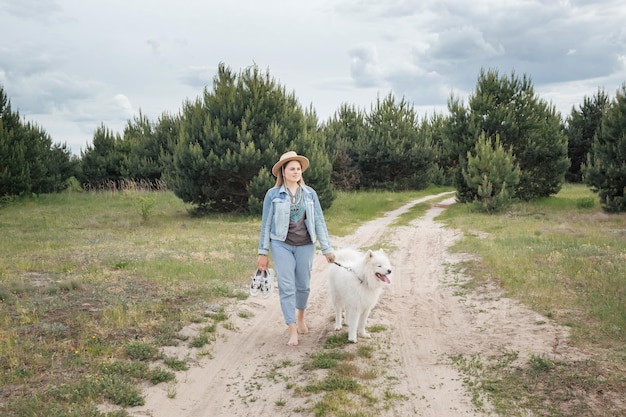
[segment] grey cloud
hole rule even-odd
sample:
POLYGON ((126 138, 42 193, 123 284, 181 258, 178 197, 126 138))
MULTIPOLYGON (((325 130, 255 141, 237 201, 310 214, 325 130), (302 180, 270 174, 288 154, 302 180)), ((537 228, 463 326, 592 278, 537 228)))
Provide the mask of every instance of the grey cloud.
POLYGON ((62 9, 56 0, 0 0, 0 10, 3 10, 12 15, 20 18, 31 19, 48 19, 54 14, 61 11, 62 9))
POLYGON ((15 100, 23 111, 30 113, 43 114, 52 112, 56 109, 63 109, 72 106, 72 102, 92 99, 97 88, 95 84, 87 81, 78 80, 68 74, 60 72, 50 72, 36 76, 13 78, 9 80, 9 87, 15 100))
POLYGON ((351 63, 350 68, 350 72, 353 79, 357 86, 362 87, 370 87, 380 85, 382 73, 379 67, 378 56, 377 51, 375 46, 370 44, 363 44, 355 47, 350 51, 350 59, 351 63))
POLYGON ((67 101, 85 99, 89 98, 95 89, 96 85, 88 81, 78 79, 72 75, 56 69, 60 66, 61 61, 58 56, 53 56, 46 54, 26 53, 21 55, 5 48, 0 51, 0 70, 4 75, 3 79, 6 88, 10 93, 12 101, 22 112, 43 114, 52 112, 56 108, 62 108, 67 101))
POLYGON ((26 50, 26 53, 21 54, 14 50, 3 48, 0 52, 0 70, 3 74, 3 81, 12 103, 23 114, 51 114, 57 112, 67 113, 68 117, 73 120, 83 120, 85 117, 80 109, 86 103, 92 103, 96 101, 98 92, 105 86, 100 82, 90 80, 62 70, 65 59, 59 55, 53 55, 26 50))
POLYGON ((486 40, 483 34, 478 28, 471 26, 461 26, 439 32, 436 42, 431 47, 429 51, 431 56, 434 60, 455 63, 462 61, 471 60, 477 57, 489 58, 499 56, 505 53, 505 48, 496 41, 492 42, 486 40))
MULTIPOLYGON (((441 81, 462 89, 467 89, 474 85, 480 68, 496 68, 503 73, 514 71, 519 74, 524 73, 532 78, 535 83, 563 82, 607 76, 622 67, 619 51, 626 55, 626 37, 619 11, 623 6, 617 1, 594 2, 593 9, 585 2, 501 2, 489 1, 461 2, 454 0, 424 1, 413 0, 382 2, 367 0, 343 2, 336 10, 345 13, 349 11, 373 20, 380 19, 394 20, 398 36, 388 36, 388 41, 428 45, 411 51, 407 47, 406 56, 410 58, 410 63, 420 70, 393 74, 388 69, 382 77, 392 84, 403 84, 413 79, 419 85, 424 74, 438 73, 441 81)), ((358 86, 369 86, 376 82, 378 74, 373 69, 380 67, 370 56, 351 53, 351 72, 358 86)), ((382 50, 385 44, 376 44, 382 50)))
POLYGON ((362 44, 351 49, 350 55, 351 61, 351 75, 353 83, 357 86, 363 88, 377 87, 380 91, 391 90, 396 95, 405 97, 409 101, 415 104, 426 104, 445 101, 450 92, 445 88, 446 82, 445 77, 434 71, 427 71, 417 63, 407 63, 400 65, 383 66, 379 60, 376 46, 369 44, 362 44))
MULTIPOLYGON (((461 11, 469 14, 469 19, 476 22, 481 22, 478 30, 487 44, 497 45, 499 54, 491 54, 486 50, 468 59, 469 63, 480 64, 484 67, 498 67, 505 72, 515 68, 518 72, 525 72, 537 82, 567 81, 604 76, 611 73, 617 66, 616 48, 624 50, 626 43, 617 35, 622 32, 620 19, 604 20, 564 3, 548 2, 544 3, 519 3, 518 7, 506 4, 506 8, 491 10, 493 15, 491 19, 482 11, 472 17, 470 8, 461 11)), ((441 43, 434 48, 456 52, 453 46, 441 43)))
POLYGON ((16 78, 32 76, 38 74, 47 72, 49 69, 59 65, 61 61, 60 56, 55 56, 45 52, 40 52, 33 48, 23 45, 18 48, 0 48, 0 68, 11 78, 16 78))

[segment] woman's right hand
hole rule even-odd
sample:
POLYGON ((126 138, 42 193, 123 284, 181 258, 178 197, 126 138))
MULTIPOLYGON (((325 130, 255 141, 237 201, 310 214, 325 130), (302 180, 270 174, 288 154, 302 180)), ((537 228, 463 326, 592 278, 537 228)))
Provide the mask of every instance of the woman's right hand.
POLYGON ((259 255, 257 261, 257 269, 264 271, 268 269, 269 263, 269 259, 267 255, 259 255))

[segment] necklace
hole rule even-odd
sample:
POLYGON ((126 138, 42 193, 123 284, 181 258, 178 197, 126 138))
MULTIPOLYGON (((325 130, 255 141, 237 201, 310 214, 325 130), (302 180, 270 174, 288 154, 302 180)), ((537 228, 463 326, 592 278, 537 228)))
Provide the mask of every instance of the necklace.
POLYGON ((288 188, 288 192, 291 198, 290 213, 290 220, 295 223, 302 218, 305 212, 305 205, 303 202, 303 197, 301 187, 298 187, 294 196, 288 188))
POLYGON ((294 204, 298 205, 302 200, 302 194, 301 187, 298 186, 295 193, 294 195, 288 187, 287 188, 288 192, 291 198, 291 203, 294 204))

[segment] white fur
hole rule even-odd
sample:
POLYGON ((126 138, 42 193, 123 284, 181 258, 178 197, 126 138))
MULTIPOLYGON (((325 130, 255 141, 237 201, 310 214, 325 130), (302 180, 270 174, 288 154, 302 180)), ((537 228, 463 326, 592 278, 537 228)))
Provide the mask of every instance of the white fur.
POLYGON ((348 328, 348 337, 349 341, 356 343, 357 337, 370 338, 366 330, 366 323, 371 311, 376 304, 384 287, 390 284, 392 269, 388 258, 382 249, 375 251, 369 250, 364 253, 351 249, 342 249, 335 252, 336 261, 339 265, 329 264, 327 271, 327 277, 330 297, 335 311, 335 330, 342 330, 342 313, 345 309, 348 328), (387 277, 386 283, 383 277, 387 277), (382 278, 377 277, 378 273, 382 278))

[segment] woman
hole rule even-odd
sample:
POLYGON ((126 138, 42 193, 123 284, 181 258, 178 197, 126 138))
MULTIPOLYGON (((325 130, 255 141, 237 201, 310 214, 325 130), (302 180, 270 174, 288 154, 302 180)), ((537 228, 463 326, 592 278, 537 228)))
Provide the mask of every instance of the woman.
POLYGON ((320 203, 315 190, 305 185, 301 175, 309 167, 309 160, 293 151, 289 151, 283 154, 271 170, 277 178, 275 186, 267 191, 264 201, 258 253, 257 268, 262 271, 267 270, 269 265, 268 254, 271 247, 278 284, 281 308, 289 331, 288 346, 298 346, 298 334, 307 334, 308 330, 305 320, 305 312, 310 291, 310 280, 316 240, 320 243, 322 253, 329 263, 335 261, 320 203))

